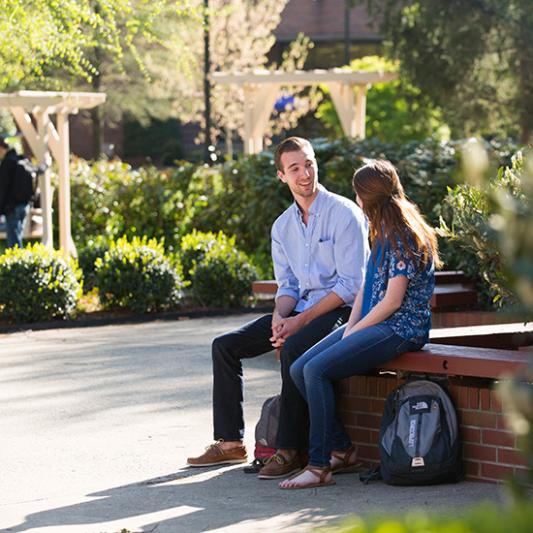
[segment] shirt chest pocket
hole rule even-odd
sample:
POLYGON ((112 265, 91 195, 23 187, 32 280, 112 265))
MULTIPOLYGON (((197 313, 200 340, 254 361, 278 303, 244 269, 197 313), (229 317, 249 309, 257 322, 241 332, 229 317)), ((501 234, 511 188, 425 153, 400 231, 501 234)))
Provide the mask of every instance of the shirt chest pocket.
POLYGON ((319 274, 325 276, 330 277, 334 275, 336 270, 335 263, 333 239, 329 239, 327 240, 317 242, 316 253, 316 260, 319 272, 319 274))

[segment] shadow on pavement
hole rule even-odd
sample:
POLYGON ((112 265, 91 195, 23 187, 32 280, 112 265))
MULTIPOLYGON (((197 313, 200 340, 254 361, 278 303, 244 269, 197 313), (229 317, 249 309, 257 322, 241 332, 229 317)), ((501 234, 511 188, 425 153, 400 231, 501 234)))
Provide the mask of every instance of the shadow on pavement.
POLYGON ((259 481, 255 476, 242 474, 241 465, 211 469, 193 469, 185 467, 171 474, 90 494, 91 500, 27 515, 25 522, 8 528, 4 531, 19 532, 42 528, 61 528, 67 526, 87 526, 83 531, 113 533, 125 529, 130 531, 133 523, 136 531, 163 531, 184 532, 212 530, 244 523, 248 521, 256 523, 276 517, 287 526, 294 525, 295 520, 300 523, 322 523, 326 517, 323 508, 317 505, 317 490, 287 493, 278 489, 276 481, 259 481), (279 516, 281 509, 287 515, 286 520, 279 516))
POLYGON ((484 484, 464 482, 456 484, 421 487, 394 487, 379 483, 364 486, 354 474, 336 476, 337 485, 320 489, 289 491, 278 490, 277 481, 263 481, 242 472, 242 465, 225 467, 193 469, 185 467, 167 475, 90 494, 92 500, 29 514, 24 522, 6 529, 11 532, 19 532, 42 528, 52 531, 81 531, 85 533, 117 533, 123 530, 164 533, 229 530, 236 531, 301 531, 356 514, 366 515, 403 513, 414 508, 426 511, 447 510, 455 514, 463 505, 469 506, 490 499, 493 505, 502 498, 497 486, 488 488, 484 484))

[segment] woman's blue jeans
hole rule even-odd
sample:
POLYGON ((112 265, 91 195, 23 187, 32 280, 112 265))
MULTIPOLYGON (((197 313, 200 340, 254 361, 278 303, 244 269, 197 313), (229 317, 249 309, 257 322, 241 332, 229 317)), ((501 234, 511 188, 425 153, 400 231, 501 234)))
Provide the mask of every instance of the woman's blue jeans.
POLYGON ((340 451, 349 449, 351 441, 336 413, 333 381, 366 372, 394 358, 404 352, 420 349, 423 345, 406 340, 399 336, 387 325, 381 323, 353 333, 344 339, 342 337, 346 326, 340 328, 329 335, 306 352, 291 365, 290 373, 294 383, 308 404, 310 424, 309 461, 310 466, 322 467, 329 466, 332 450, 340 451))

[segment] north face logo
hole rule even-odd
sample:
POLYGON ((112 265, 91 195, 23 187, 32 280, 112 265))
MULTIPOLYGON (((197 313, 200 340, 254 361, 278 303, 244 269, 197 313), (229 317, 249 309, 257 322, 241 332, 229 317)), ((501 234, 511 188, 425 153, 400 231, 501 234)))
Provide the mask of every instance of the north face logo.
POLYGON ((428 409, 429 406, 428 406, 427 402, 423 401, 420 401, 410 407, 414 410, 417 410, 428 409))
POLYGON ((409 427, 408 443, 408 447, 410 448, 414 448, 415 446, 416 432, 417 424, 417 420, 415 419, 411 419, 409 427))

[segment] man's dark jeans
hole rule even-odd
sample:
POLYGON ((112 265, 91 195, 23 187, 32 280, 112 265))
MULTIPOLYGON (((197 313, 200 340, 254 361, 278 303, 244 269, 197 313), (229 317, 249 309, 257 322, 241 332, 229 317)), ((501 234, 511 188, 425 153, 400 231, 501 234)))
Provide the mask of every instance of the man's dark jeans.
POLYGON ((10 212, 5 215, 6 221, 6 233, 7 247, 10 248, 17 246, 21 248, 25 222, 29 212, 29 204, 24 203, 22 204, 17 204, 10 212))
MULTIPOLYGON (((212 345, 213 371, 214 380, 213 393, 214 439, 227 441, 241 440, 244 435, 243 396, 243 380, 242 359, 256 357, 272 350, 269 339, 272 335, 271 328, 272 315, 265 315, 235 330, 216 338, 212 345)), ((280 420, 277 438, 277 448, 306 450, 308 446, 308 419, 307 404, 292 381, 289 370, 292 363, 312 346, 347 321, 351 310, 348 306, 334 310, 317 318, 286 340, 281 351, 281 369, 282 383, 280 420)))

